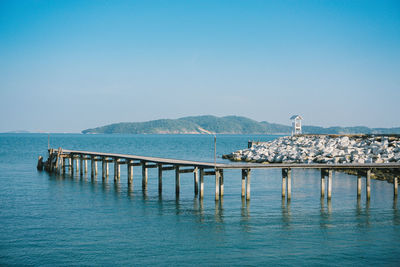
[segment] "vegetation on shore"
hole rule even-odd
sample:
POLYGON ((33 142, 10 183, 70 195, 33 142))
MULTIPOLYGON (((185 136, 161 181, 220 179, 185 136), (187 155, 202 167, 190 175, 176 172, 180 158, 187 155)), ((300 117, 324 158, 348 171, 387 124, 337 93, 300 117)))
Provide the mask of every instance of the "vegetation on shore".
MULTIPOLYGON (((260 122, 244 117, 238 116, 231 116, 219 117, 208 115, 200 116, 185 117, 177 119, 163 119, 144 122, 129 122, 117 123, 89 129, 83 130, 82 133, 87 134, 111 134, 115 133, 124 134, 206 134, 210 133, 225 134, 290 134, 292 129, 291 126, 264 121, 260 122)), ((338 127, 340 126, 326 128, 317 126, 303 126, 303 133, 308 134, 400 134, 400 127, 394 128, 370 128, 362 126, 350 127, 338 127)))

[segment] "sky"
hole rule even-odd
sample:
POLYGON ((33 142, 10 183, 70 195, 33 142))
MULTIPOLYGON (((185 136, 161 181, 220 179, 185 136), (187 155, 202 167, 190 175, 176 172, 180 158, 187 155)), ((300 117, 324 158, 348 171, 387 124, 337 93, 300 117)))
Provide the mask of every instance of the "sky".
POLYGON ((53 1, 31 0, 8 1, 0 0, 0 132, 19 130, 51 132, 79 132, 85 129, 118 122, 133 122, 201 115, 227 116, 232 115, 244 116, 259 121, 290 124, 289 117, 294 114, 303 115, 305 125, 336 126, 400 127, 400 1, 369 0, 316 1, 220 0, 166 1, 145 0, 141 1, 85 1, 63 0, 53 1))

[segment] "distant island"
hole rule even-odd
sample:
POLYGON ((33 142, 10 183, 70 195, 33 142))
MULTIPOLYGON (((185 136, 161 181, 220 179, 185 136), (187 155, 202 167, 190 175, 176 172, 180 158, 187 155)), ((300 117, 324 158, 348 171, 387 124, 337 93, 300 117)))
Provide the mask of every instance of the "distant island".
MULTIPOLYGON (((87 134, 209 134, 213 133, 222 134, 290 134, 292 129, 291 126, 264 121, 260 122, 244 117, 238 116, 231 116, 219 117, 208 115, 203 116, 197 116, 185 117, 177 119, 163 119, 144 122, 125 122, 112 124, 90 129, 83 130, 82 133, 87 134)), ((336 126, 327 128, 316 126, 303 126, 303 133, 306 134, 400 134, 400 127, 392 128, 369 128, 364 126, 344 127, 336 126)))

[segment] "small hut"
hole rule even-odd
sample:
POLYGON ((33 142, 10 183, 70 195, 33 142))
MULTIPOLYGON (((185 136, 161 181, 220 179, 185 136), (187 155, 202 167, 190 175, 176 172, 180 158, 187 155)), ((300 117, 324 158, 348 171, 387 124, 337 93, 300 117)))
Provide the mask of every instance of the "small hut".
POLYGON ((295 135, 302 134, 301 120, 304 119, 299 115, 292 115, 294 116, 290 117, 290 120, 292 120, 292 136, 295 135))

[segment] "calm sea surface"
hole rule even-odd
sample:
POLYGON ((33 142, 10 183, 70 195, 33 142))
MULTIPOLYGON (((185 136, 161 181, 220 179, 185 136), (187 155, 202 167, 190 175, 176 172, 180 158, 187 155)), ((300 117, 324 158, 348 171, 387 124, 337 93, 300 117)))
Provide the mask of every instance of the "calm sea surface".
MULTIPOLYGON (((115 185, 112 175, 104 183, 99 175, 96 180, 78 175, 62 177, 36 171, 36 165, 39 154, 47 157, 47 134, 0 134, 0 265, 267 265, 373 265, 400 265, 400 212, 397 203, 393 200, 392 185, 386 182, 371 180, 371 201, 366 203, 364 194, 358 203, 356 196, 356 177, 334 172, 332 202, 321 202, 319 197, 320 172, 312 170, 293 170, 292 200, 288 205, 281 200, 281 170, 252 170, 251 202, 246 203, 241 200, 241 170, 225 171, 225 195, 223 201, 216 204, 214 200, 214 176, 205 176, 205 194, 202 203, 193 196, 193 174, 181 174, 181 197, 175 200, 174 172, 163 172, 163 197, 158 196, 156 169, 149 169, 148 189, 144 195, 141 188, 141 168, 135 167, 133 189, 127 186, 125 165, 121 166, 121 181, 115 185)), ((54 134, 50 137, 51 146, 92 151, 146 155, 213 162, 213 136, 205 135, 100 135, 54 134)), ((221 155, 239 149, 246 148, 248 140, 272 140, 278 136, 262 136, 222 135, 217 137, 217 148, 218 162, 223 162, 221 155)))

